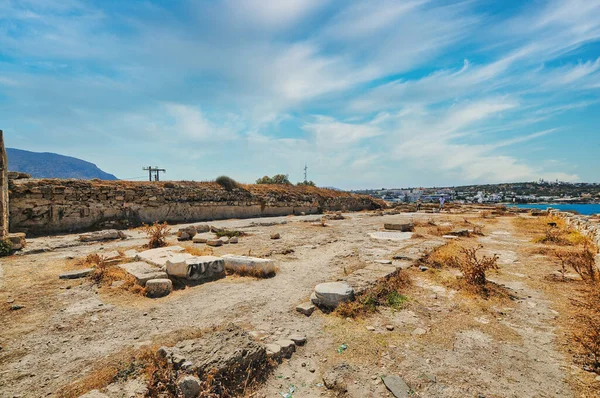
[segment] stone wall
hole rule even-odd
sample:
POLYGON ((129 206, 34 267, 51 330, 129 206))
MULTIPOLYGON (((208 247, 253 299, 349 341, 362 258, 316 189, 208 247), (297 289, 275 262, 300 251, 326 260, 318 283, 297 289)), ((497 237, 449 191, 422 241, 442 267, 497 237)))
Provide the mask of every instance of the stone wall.
POLYGON ((156 221, 166 221, 170 223, 181 223, 233 218, 245 218, 267 216, 280 216, 303 213, 310 214, 336 210, 355 211, 385 207, 384 202, 365 196, 312 187, 269 185, 244 185, 229 191, 215 183, 183 182, 143 182, 86 180, 32 179, 10 179, 10 227, 13 232, 25 232, 32 235, 86 231, 107 228, 126 228, 156 221))
POLYGON ((600 220, 597 218, 588 217, 574 214, 573 213, 557 211, 558 210, 550 210, 551 214, 559 216, 565 219, 567 225, 575 229, 584 235, 588 237, 596 244, 600 247, 600 220))

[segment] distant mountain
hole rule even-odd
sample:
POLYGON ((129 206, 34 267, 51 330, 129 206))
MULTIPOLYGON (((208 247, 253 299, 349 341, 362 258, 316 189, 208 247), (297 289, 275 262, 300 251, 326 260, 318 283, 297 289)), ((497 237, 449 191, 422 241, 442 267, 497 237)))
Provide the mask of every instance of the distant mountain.
POLYGON ((104 172, 92 163, 72 157, 51 153, 43 153, 33 152, 11 148, 7 148, 8 163, 10 171, 24 172, 35 178, 65 178, 88 179, 117 180, 117 176, 104 172))

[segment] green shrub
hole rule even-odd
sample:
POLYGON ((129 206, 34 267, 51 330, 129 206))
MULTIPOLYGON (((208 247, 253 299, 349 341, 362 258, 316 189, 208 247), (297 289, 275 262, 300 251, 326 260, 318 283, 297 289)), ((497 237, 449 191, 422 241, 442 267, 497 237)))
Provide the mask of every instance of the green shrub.
POLYGON ((264 176, 256 181, 256 184, 272 184, 291 185, 288 175, 282 174, 277 174, 272 177, 266 176, 264 176))
POLYGON ((11 253, 12 249, 12 243, 8 240, 0 240, 0 257, 7 256, 11 253))
POLYGON ((215 182, 223 187, 225 190, 230 191, 238 187, 239 187, 239 183, 233 179, 227 176, 220 176, 216 178, 215 182))
POLYGON ((312 181, 301 181, 303 182, 299 182, 295 185, 300 186, 316 186, 316 184, 312 181))

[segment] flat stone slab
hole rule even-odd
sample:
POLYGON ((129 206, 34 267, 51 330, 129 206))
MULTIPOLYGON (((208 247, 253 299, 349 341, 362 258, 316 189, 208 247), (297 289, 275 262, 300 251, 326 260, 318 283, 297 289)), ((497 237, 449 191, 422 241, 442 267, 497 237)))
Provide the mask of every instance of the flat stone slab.
POLYGON ((85 242, 102 241, 106 240, 125 239, 126 235, 122 232, 114 229, 112 230, 107 230, 92 232, 93 233, 81 234, 79 237, 80 241, 85 242))
POLYGON ((240 267, 259 267, 274 264, 273 260, 246 256, 229 254, 227 254, 222 256, 225 263, 225 267, 231 269, 236 269, 240 267))
POLYGON ((335 309, 340 303, 354 300, 354 290, 348 283, 342 282, 330 282, 316 285, 311 300, 313 304, 331 309, 335 309))
POLYGON ((285 358, 290 358, 295 351, 296 349, 296 345, 293 340, 286 339, 284 340, 278 340, 273 343, 281 347, 281 355, 285 358))
POLYGON ((387 389, 397 398, 409 398, 412 396, 410 387, 406 383, 403 379, 398 376, 392 375, 390 376, 384 376, 383 381, 387 389))
POLYGON ((118 266, 123 269, 135 278, 137 283, 142 286, 146 286, 146 284, 149 280, 158 279, 164 279, 168 278, 168 274, 156 266, 147 263, 145 262, 139 261, 137 262, 122 264, 118 266))
POLYGON ((85 269, 77 270, 64 273, 63 273, 59 275, 59 279, 77 279, 86 277, 90 275, 94 270, 93 268, 87 268, 85 269))
POLYGON ((400 241, 404 241, 409 239, 413 236, 413 232, 396 232, 378 231, 380 232, 369 233, 370 237, 377 239, 385 240, 400 241))
POLYGON ((223 244, 223 240, 219 239, 210 239, 212 240, 207 240, 206 244, 210 246, 217 247, 222 246, 223 244))
POLYGON ((222 258, 214 256, 193 256, 189 257, 182 255, 178 256, 175 256, 168 260, 166 264, 166 271, 168 275, 195 281, 202 280, 213 280, 225 277, 225 263, 222 258))
POLYGON ((192 258, 192 255, 185 253, 185 249, 180 246, 168 246, 166 247, 152 249, 141 252, 137 254, 136 259, 142 261, 155 265, 162 268, 166 267, 166 262, 175 256, 185 254, 192 258))

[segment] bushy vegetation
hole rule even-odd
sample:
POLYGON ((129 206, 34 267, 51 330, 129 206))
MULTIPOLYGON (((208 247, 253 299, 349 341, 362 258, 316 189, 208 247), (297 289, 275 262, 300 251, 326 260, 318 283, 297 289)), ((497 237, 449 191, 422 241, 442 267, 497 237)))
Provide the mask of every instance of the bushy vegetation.
POLYGON ((9 256, 12 251, 12 243, 8 240, 0 239, 0 257, 9 256))
POLYGON ((263 279, 267 278, 271 278, 275 276, 279 270, 275 265, 268 263, 269 264, 264 264, 252 266, 242 266, 230 267, 226 266, 226 272, 230 275, 234 274, 241 276, 248 276, 263 279))
POLYGON ((478 257, 477 253, 483 246, 480 246, 476 248, 462 248, 462 257, 458 262, 459 268, 463 275, 464 280, 470 285, 477 287, 484 287, 487 281, 486 278, 486 271, 491 270, 497 270, 498 268, 497 262, 499 258, 495 253, 493 256, 486 256, 478 257))
POLYGON ((228 191, 232 191, 234 189, 239 187, 239 183, 233 179, 227 176, 220 176, 216 178, 215 182, 221 186, 226 190, 228 191))
POLYGON ((272 177, 266 176, 264 176, 256 180, 256 184, 272 184, 291 185, 288 175, 284 174, 277 174, 272 177))
POLYGON ((167 245, 166 238, 170 232, 170 228, 166 222, 160 223, 156 222, 152 225, 143 224, 142 231, 149 237, 149 241, 146 247, 150 249, 156 248, 163 247, 167 245))
POLYGON ((240 237, 245 235, 245 233, 241 231, 233 230, 221 229, 223 230, 218 230, 214 231, 215 235, 219 238, 224 237, 232 238, 233 237, 240 237))
POLYGON ((336 309, 336 313, 343 317, 347 317, 356 318, 377 311, 378 307, 387 307, 396 309, 400 309, 406 305, 408 298, 400 292, 412 283, 410 278, 406 272, 399 272, 369 289, 362 294, 357 296, 354 301, 341 303, 336 309))
POLYGON ((316 184, 312 181, 308 181, 304 180, 306 181, 299 182, 295 185, 300 186, 316 186, 316 184))

